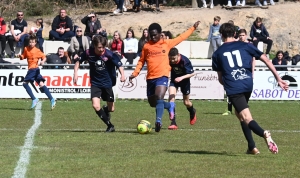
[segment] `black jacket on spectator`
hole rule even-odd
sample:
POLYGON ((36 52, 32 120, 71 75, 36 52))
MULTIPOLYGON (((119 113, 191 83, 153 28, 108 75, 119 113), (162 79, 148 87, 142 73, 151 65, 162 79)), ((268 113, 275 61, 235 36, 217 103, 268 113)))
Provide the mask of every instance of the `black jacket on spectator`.
POLYGON ((269 37, 269 34, 265 27, 263 23, 259 26, 261 27, 257 27, 255 23, 255 21, 251 27, 250 34, 251 39, 252 38, 257 37, 269 37))
POLYGON ((73 26, 71 18, 70 19, 67 15, 65 18, 66 19, 61 19, 59 15, 58 15, 53 19, 52 26, 52 30, 56 31, 56 29, 62 28, 67 29, 65 28, 70 28, 70 31, 73 31, 73 26))
MULTIPOLYGON (((287 65, 287 61, 283 59, 282 60, 281 64, 278 63, 278 58, 274 58, 272 61, 272 64, 275 65, 287 65)), ((275 67, 277 71, 288 71, 287 67, 275 67)))
POLYGON ((89 17, 87 16, 85 16, 82 20, 81 18, 81 22, 86 25, 85 32, 84 30, 84 35, 87 36, 91 37, 95 34, 97 34, 97 30, 101 28, 102 27, 100 22, 98 18, 97 18, 95 22, 90 21, 89 17))

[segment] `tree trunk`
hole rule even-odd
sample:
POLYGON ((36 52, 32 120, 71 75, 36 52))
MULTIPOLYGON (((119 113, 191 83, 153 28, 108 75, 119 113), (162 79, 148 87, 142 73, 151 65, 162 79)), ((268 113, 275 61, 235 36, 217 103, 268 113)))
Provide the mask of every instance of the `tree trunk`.
POLYGON ((192 8, 198 8, 198 5, 197 0, 192 0, 192 8))

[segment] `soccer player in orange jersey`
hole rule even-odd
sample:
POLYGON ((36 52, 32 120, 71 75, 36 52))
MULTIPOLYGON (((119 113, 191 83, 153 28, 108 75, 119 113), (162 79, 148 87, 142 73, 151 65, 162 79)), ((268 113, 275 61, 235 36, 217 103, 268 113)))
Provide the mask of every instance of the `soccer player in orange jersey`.
POLYGON ((168 54, 170 49, 189 37, 199 25, 200 21, 196 21, 194 25, 185 32, 173 39, 164 39, 161 37, 162 29, 160 25, 156 23, 151 24, 148 29, 150 38, 149 42, 145 44, 142 50, 141 56, 135 69, 135 70, 129 78, 131 82, 133 78, 137 77, 144 65, 147 61, 147 95, 150 106, 156 108, 156 114, 155 131, 158 132, 160 131, 162 124, 161 120, 163 115, 164 109, 168 109, 170 113, 174 113, 175 105, 170 105, 170 103, 164 101, 164 97, 167 90, 168 81, 170 74, 171 68, 169 64, 169 59, 168 54))
POLYGON ((25 88, 30 97, 31 97, 32 101, 31 109, 32 109, 36 106, 39 101, 39 99, 34 96, 31 89, 27 83, 36 81, 39 85, 41 90, 43 90, 49 99, 51 103, 51 109, 54 109, 56 102, 55 97, 54 99, 49 91, 49 90, 44 84, 45 80, 41 74, 40 73, 40 69, 38 66, 39 59, 43 59, 42 60, 39 65, 43 65, 46 60, 46 58, 45 54, 35 47, 37 43, 37 39, 35 35, 31 35, 29 41, 29 46, 25 47, 22 55, 19 55, 20 60, 27 59, 28 63, 28 71, 24 79, 23 87, 25 88))

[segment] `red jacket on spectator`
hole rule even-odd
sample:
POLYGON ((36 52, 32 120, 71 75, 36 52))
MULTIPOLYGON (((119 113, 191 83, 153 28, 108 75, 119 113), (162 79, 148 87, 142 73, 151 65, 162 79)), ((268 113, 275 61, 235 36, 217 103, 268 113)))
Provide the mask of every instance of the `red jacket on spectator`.
POLYGON ((0 35, 4 35, 6 32, 6 24, 3 18, 1 16, 0 19, 0 35))
POLYGON ((119 39, 117 40, 113 40, 110 47, 111 47, 111 51, 116 52, 114 51, 118 51, 121 55, 124 47, 123 46, 123 41, 119 39))

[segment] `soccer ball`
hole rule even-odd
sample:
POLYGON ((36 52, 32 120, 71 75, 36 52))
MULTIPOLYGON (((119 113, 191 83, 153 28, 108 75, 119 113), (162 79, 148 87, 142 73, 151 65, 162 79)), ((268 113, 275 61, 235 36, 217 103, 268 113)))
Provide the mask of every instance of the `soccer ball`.
POLYGON ((137 125, 137 131, 141 134, 146 134, 150 132, 151 132, 152 129, 151 124, 149 121, 145 120, 141 120, 137 125))

